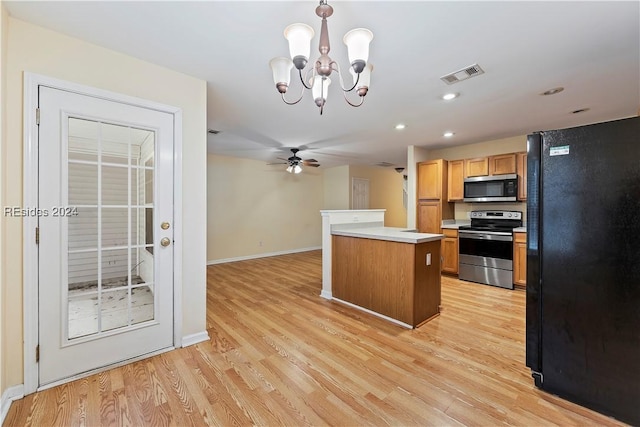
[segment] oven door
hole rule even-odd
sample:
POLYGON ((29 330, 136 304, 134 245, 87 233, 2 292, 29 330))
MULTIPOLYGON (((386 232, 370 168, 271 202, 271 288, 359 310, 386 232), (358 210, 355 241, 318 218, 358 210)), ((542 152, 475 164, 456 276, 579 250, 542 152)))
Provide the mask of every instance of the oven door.
POLYGON ((513 238, 511 233, 501 232, 459 231, 459 260, 460 264, 467 264, 507 270, 512 270, 513 260, 513 238))
POLYGON ((513 265, 513 238, 511 233, 470 231, 459 231, 459 279, 510 289, 514 288, 512 271, 513 265))

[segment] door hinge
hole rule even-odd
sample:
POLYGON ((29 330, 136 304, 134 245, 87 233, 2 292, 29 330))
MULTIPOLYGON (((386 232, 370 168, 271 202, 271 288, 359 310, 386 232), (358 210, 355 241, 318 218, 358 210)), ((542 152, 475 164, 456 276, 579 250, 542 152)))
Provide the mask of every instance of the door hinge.
POLYGON ((36 125, 40 125, 40 108, 36 108, 36 125))
POLYGON ((40 356, 40 348, 39 343, 36 347, 35 354, 36 359, 36 363, 39 362, 40 356))
POLYGON ((35 243, 38 244, 39 244, 40 238, 39 231, 39 227, 36 227, 35 230, 35 243))

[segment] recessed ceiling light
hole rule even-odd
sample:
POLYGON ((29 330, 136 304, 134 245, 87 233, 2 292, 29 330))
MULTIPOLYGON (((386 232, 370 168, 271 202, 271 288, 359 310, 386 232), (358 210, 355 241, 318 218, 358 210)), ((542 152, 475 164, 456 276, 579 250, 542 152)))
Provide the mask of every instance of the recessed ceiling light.
POLYGON ((400 123, 395 126, 396 131, 397 130, 402 130, 406 128, 406 125, 402 123, 400 123))
POLYGON ((589 108, 581 108, 583 109, 579 109, 572 111, 572 114, 577 114, 588 111, 591 109, 589 108))
POLYGON ((550 89, 540 94, 544 96, 553 95, 563 91, 565 89, 562 87, 555 87, 557 88, 550 89))
POLYGON ((444 95, 443 94, 442 99, 447 101, 450 100, 457 98, 460 95, 457 93, 448 93, 444 95))
POLYGON ((454 132, 448 131, 444 133, 443 136, 448 138, 453 136, 454 134, 454 132))

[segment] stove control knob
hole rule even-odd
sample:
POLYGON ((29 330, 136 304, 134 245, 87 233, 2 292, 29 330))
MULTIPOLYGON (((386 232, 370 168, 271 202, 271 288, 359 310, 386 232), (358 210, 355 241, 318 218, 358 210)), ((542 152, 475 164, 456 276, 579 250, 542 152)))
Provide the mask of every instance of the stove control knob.
POLYGON ((512 214, 510 213, 508 213, 508 217, 512 217, 512 214))

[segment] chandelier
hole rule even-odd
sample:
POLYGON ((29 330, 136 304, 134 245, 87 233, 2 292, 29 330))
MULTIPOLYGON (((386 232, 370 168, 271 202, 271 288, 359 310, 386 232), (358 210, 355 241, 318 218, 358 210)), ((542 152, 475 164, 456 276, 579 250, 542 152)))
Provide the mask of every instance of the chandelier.
POLYGON ((309 60, 311 40, 314 36, 314 30, 306 24, 298 23, 290 25, 285 29, 284 34, 289 43, 289 50, 291 58, 281 57, 274 58, 270 61, 274 82, 285 103, 289 105, 297 104, 302 98, 306 89, 311 90, 315 103, 320 109, 321 115, 327 99, 328 88, 331 83, 330 75, 335 71, 339 77, 339 82, 346 102, 353 107, 358 107, 362 105, 370 84, 370 75, 373 69, 372 65, 368 63, 369 49, 369 44, 373 38, 373 34, 370 30, 362 28, 353 29, 345 34, 343 41, 347 46, 350 65, 349 70, 353 78, 353 86, 345 88, 344 80, 338 63, 329 57, 330 46, 327 23, 327 18, 333 14, 333 8, 324 0, 320 0, 320 4, 316 9, 316 13, 322 20, 319 44, 320 55, 313 66, 304 71, 309 60), (284 98, 289 87, 291 71, 294 66, 297 70, 302 84, 301 94, 295 101, 289 101, 284 98), (359 102, 351 102, 347 97, 347 93, 355 90, 360 98, 359 102))

